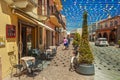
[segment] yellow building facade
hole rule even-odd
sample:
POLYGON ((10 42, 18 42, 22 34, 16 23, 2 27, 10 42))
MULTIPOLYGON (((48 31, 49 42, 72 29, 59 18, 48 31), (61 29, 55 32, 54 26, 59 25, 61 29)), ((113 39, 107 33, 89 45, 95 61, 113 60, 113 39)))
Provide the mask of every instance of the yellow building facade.
MULTIPOLYGON (((17 2, 13 2, 13 0, 0 0, 0 59, 1 57, 0 66, 0 80, 1 80, 1 76, 2 78, 3 79, 9 75, 10 75, 12 68, 10 57, 11 55, 15 55, 16 57, 16 58, 15 62, 17 63, 19 62, 21 57, 26 56, 27 56, 30 49, 39 48, 41 51, 45 49, 45 45, 47 44, 48 46, 55 45, 55 40, 56 40, 55 35, 55 27, 50 27, 44 24, 40 21, 40 17, 36 15, 33 15, 38 13, 37 12, 37 7, 34 7, 34 5, 31 5, 31 3, 27 5, 26 2, 28 0, 23 0, 23 2, 20 0, 17 2), (11 4, 15 4, 11 6, 10 6, 11 4), (54 36, 55 39, 53 39, 54 36), (49 42, 47 41, 48 39, 49 41, 49 42), (34 14, 33 13, 31 12, 34 12, 34 14), (20 1, 20 4, 19 2, 20 1), (12 33, 14 34, 11 34, 12 33)), ((56 5, 60 5, 56 7, 59 9, 57 10, 61 10, 62 7, 61 6, 59 1, 55 1, 56 5)), ((61 26, 58 22, 54 23, 61 27, 61 26)), ((53 19, 54 19, 54 18, 50 18, 53 19)), ((55 19, 57 21, 59 20, 57 20, 55 19)), ((51 20, 53 21, 55 20, 51 20)))
POLYGON ((5 46, 0 47, 0 54, 1 58, 2 70, 2 76, 3 78, 10 73, 11 65, 9 59, 8 53, 10 52, 14 52, 14 54, 18 55, 18 51, 17 53, 18 50, 16 41, 17 41, 17 38, 14 38, 10 40, 12 41, 8 41, 6 38, 6 25, 8 24, 12 24, 16 26, 17 26, 17 16, 16 16, 11 13, 11 9, 6 4, 4 1, 0 1, 0 36, 4 38, 5 42, 5 46))
MULTIPOLYGON (((1 0, 0 3, 0 40, 1 42, 0 47, 0 51, 1 61, 2 67, 0 67, 2 71, 0 75, 3 79, 4 78, 9 75, 10 75, 12 67, 10 60, 10 55, 15 55, 16 57, 16 63, 18 63, 20 57, 27 56, 30 49, 39 48, 42 50, 44 46, 45 40, 46 39, 44 35, 45 31, 46 30, 55 31, 52 29, 40 22, 38 18, 32 14, 31 13, 31 12, 28 14, 20 9, 15 7, 11 7, 3 0, 1 0), (7 33, 7 26, 10 26, 8 25, 16 27, 15 28, 15 36, 13 37, 8 37, 7 35, 9 31, 9 29, 7 33), (3 44, 4 41, 4 46, 3 44)), ((37 13, 37 9, 34 9, 33 11, 37 13)))

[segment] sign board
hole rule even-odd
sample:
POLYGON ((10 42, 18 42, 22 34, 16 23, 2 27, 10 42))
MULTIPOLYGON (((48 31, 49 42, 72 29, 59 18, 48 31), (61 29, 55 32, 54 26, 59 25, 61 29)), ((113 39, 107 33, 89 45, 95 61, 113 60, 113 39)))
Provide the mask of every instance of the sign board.
POLYGON ((6 38, 15 38, 16 36, 16 27, 13 25, 7 24, 6 27, 6 38))

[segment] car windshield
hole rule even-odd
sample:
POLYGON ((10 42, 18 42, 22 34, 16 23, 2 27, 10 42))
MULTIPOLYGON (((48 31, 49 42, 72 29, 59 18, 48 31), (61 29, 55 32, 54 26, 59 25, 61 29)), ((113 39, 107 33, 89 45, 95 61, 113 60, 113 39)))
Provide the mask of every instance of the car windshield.
POLYGON ((98 39, 98 41, 107 41, 107 39, 105 38, 101 38, 103 39, 98 39))

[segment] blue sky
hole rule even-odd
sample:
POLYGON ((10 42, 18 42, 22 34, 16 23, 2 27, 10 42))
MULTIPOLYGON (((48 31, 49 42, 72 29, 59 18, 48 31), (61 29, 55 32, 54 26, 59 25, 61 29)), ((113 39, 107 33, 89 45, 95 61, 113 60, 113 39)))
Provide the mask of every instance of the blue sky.
POLYGON ((88 13, 88 25, 89 25, 95 22, 100 20, 105 19, 109 16, 107 15, 111 15, 112 17, 118 15, 120 15, 120 0, 62 0, 63 9, 62 9, 61 13, 66 16, 67 22, 66 26, 68 31, 70 31, 74 29, 82 27, 82 16, 84 11, 86 10, 88 13))

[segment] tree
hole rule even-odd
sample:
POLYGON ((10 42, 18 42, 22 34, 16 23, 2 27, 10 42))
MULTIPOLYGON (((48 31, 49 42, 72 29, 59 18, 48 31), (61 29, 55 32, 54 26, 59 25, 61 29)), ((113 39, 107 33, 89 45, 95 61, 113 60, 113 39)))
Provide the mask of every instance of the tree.
POLYGON ((79 54, 80 52, 79 59, 79 63, 81 63, 92 64, 94 59, 93 56, 93 55, 90 48, 88 37, 88 32, 87 19, 87 12, 85 11, 83 15, 83 19, 82 30, 82 35, 80 43, 79 54))
POLYGON ((79 33, 75 33, 74 39, 72 44, 73 44, 74 47, 78 47, 80 43, 80 34, 79 33))

